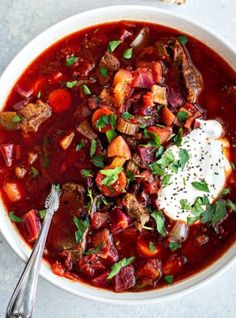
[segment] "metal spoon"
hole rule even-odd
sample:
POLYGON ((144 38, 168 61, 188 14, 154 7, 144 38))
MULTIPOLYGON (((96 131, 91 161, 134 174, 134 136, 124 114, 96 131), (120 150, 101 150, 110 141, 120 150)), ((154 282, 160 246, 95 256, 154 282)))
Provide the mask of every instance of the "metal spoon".
POLYGON ((59 204, 60 192, 55 185, 53 185, 45 203, 45 207, 47 211, 39 236, 35 244, 29 259, 19 280, 12 296, 8 305, 6 314, 6 318, 16 317, 19 318, 31 318, 33 312, 35 300, 37 283, 41 262, 42 256, 44 249, 50 225, 54 214, 59 208, 59 204))

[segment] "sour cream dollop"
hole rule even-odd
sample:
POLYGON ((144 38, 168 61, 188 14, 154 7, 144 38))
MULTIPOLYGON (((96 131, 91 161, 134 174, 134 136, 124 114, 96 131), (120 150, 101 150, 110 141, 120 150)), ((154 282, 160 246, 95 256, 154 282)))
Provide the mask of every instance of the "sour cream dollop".
POLYGON ((224 131, 222 126, 217 120, 197 120, 198 128, 194 129, 190 134, 184 136, 180 148, 174 145, 169 147, 167 151, 171 151, 176 161, 180 159, 180 150, 185 149, 189 155, 189 159, 183 169, 179 168, 175 174, 170 167, 165 168, 165 174, 171 175, 169 184, 160 188, 158 193, 159 207, 169 217, 174 220, 181 220, 187 222, 187 218, 193 216, 192 212, 181 207, 181 200, 186 200, 192 206, 198 197, 207 196, 211 204, 217 198, 222 191, 230 174, 232 169, 229 159, 229 151, 230 145, 228 141, 224 136, 224 131), (194 182, 200 182, 203 180, 208 185, 209 192, 200 191, 191 184, 194 182))

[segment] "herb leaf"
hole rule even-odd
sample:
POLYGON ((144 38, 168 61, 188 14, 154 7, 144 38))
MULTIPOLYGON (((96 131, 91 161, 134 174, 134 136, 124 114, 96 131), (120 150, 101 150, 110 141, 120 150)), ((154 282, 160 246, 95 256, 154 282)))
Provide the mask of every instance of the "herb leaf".
POLYGON ((111 130, 106 131, 106 136, 108 140, 109 144, 117 135, 118 134, 114 131, 116 130, 111 129, 111 130))
POLYGON ((149 242, 149 250, 154 253, 156 252, 156 248, 153 242, 149 242))
POLYGON ((84 84, 82 86, 83 91, 85 95, 91 95, 92 94, 88 86, 84 84))
POLYGON ((83 178, 85 178, 89 176, 92 176, 92 171, 89 169, 83 169, 82 171, 81 169, 81 174, 83 178))
POLYGON ((85 143, 80 142, 82 143, 78 143, 76 146, 76 151, 78 151, 82 149, 82 147, 83 149, 85 145, 83 144, 85 143))
POLYGON ((169 244, 169 247, 171 251, 174 251, 180 248, 181 246, 181 244, 171 241, 169 244))
POLYGON ((153 174, 155 175, 164 176, 164 172, 165 173, 161 166, 156 162, 149 164, 150 169, 151 169, 153 174))
POLYGON ((110 52, 110 53, 114 51, 121 43, 121 41, 119 40, 112 40, 114 41, 110 41, 108 44, 108 52, 110 52))
POLYGON ((46 215, 46 211, 47 212, 44 208, 43 210, 39 210, 38 212, 41 219, 44 219, 46 215))
POLYGON ((177 135, 175 135, 173 139, 174 143, 177 147, 181 147, 180 146, 182 143, 183 134, 183 130, 182 127, 181 127, 178 132, 177 135))
POLYGON ((167 174, 163 176, 161 183, 163 187, 164 187, 170 184, 171 183, 171 179, 172 175, 171 174, 167 174))
POLYGON ((91 158, 95 155, 97 146, 97 144, 96 140, 92 140, 91 142, 90 149, 90 156, 91 158))
POLYGON ((80 243, 82 240, 85 233, 88 228, 89 228, 90 224, 88 219, 83 220, 78 218, 77 216, 74 216, 73 220, 75 225, 76 225, 77 229, 77 231, 75 233, 75 238, 77 243, 80 243))
POLYGON ((231 210, 232 208, 232 211, 236 212, 236 204, 231 201, 232 200, 227 200, 227 205, 231 210))
POLYGON ((123 54, 123 57, 126 59, 131 59, 132 57, 132 48, 129 48, 125 50, 123 54))
POLYGON ((165 219, 163 215, 160 211, 156 211, 152 213, 151 212, 151 216, 155 219, 156 223, 156 230, 159 232, 157 233, 161 234, 164 238, 166 234, 165 231, 164 227, 165 219))
POLYGON ((205 180, 202 180, 198 182, 193 182, 191 183, 193 187, 200 191, 206 192, 208 193, 210 192, 207 184, 205 180))
POLYGON ((100 70, 100 74, 104 77, 106 77, 108 73, 108 71, 105 67, 101 67, 100 70))
POLYGON ((170 285, 171 284, 173 283, 174 277, 173 275, 166 275, 168 276, 164 276, 164 279, 166 283, 170 285))
POLYGON ((179 153, 180 161, 180 166, 182 170, 183 170, 186 164, 190 157, 188 152, 186 152, 188 151, 184 149, 180 149, 179 153))
POLYGON ((75 56, 71 55, 73 56, 67 57, 66 62, 66 66, 71 66, 78 61, 79 58, 75 56))
POLYGON ((95 254, 99 251, 100 251, 103 245, 103 242, 101 242, 96 248, 88 250, 88 251, 83 254, 85 255, 95 254))
POLYGON ((110 169, 100 170, 100 173, 104 175, 105 175, 105 177, 101 182, 101 184, 108 186, 110 186, 114 184, 118 179, 118 176, 121 171, 123 171, 123 168, 121 167, 117 167, 113 169, 110 169))
POLYGON ((177 37, 179 41, 182 45, 184 45, 188 42, 188 38, 184 35, 181 35, 177 37))
POLYGON ((128 112, 124 112, 121 116, 123 120, 124 119, 125 120, 133 118, 134 116, 128 112))
POLYGON ((22 118, 18 115, 17 114, 13 116, 11 120, 13 121, 11 122, 18 123, 22 121, 22 118))
POLYGON ((101 155, 97 155, 95 156, 94 156, 92 161, 95 166, 101 168, 105 167, 104 166, 104 157, 101 155))
POLYGON ((116 263, 111 266, 111 270, 108 277, 106 278, 110 279, 117 275, 121 269, 122 268, 126 266, 130 265, 134 262, 135 258, 135 256, 134 256, 127 258, 123 258, 123 259, 116 263))
POLYGON ((88 188, 87 196, 89 197, 90 201, 88 207, 88 214, 92 213, 91 212, 92 205, 94 200, 93 196, 93 192, 91 188, 88 188))
POLYGON ((68 88, 72 88, 79 82, 76 80, 72 81, 70 81, 66 82, 66 87, 68 88))
POLYGON ((10 220, 16 223, 20 223, 23 222, 23 219, 15 215, 13 211, 11 211, 10 210, 9 215, 10 220))
POLYGON ((187 117, 188 119, 188 113, 184 111, 179 111, 177 114, 177 120, 178 118, 179 122, 183 122, 186 121, 187 117))

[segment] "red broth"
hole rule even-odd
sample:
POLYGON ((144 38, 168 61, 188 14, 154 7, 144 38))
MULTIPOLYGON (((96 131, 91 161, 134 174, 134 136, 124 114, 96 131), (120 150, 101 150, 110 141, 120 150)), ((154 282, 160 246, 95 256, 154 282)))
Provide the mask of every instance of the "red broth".
MULTIPOLYGON (((137 75, 137 63, 141 69, 141 76, 146 72, 154 77, 153 62, 162 69, 160 87, 167 87, 168 94, 176 90, 180 97, 179 106, 167 105, 174 115, 187 102, 186 93, 182 80, 176 80, 180 67, 167 59, 173 59, 173 52, 167 50, 167 56, 163 59, 157 53, 158 47, 155 43, 163 39, 178 39, 182 34, 178 31, 163 26, 145 23, 121 21, 97 26, 80 31, 61 40, 46 50, 29 66, 18 80, 7 99, 4 111, 16 111, 13 122, 17 125, 22 123, 22 109, 30 103, 36 104, 39 99, 50 107, 52 114, 34 131, 0 129, 0 143, 1 147, 0 164, 0 185, 4 202, 8 211, 14 211, 12 218, 26 242, 32 245, 38 234, 43 216, 44 203, 52 183, 61 185, 62 191, 62 198, 59 210, 54 216, 46 246, 45 256, 56 274, 118 292, 137 291, 161 287, 168 283, 176 282, 197 273, 217 260, 236 240, 236 213, 229 208, 225 217, 216 225, 199 223, 191 225, 187 239, 174 251, 169 248, 169 234, 175 222, 165 217, 165 237, 156 231, 154 219, 150 218, 144 229, 134 225, 137 220, 128 213, 123 204, 124 191, 137 195, 139 203, 143 199, 149 210, 155 211, 155 203, 158 199, 156 186, 160 180, 154 175, 154 183, 145 186, 138 178, 128 184, 119 175, 120 189, 103 188, 95 178, 101 167, 101 156, 104 156, 105 168, 111 168, 112 159, 107 157, 108 142, 104 131, 98 131, 95 124, 91 131, 96 134, 97 146, 94 154, 90 156, 92 139, 78 132, 77 127, 86 119, 91 127, 92 114, 99 108, 107 108, 120 120, 122 113, 128 112, 135 116, 151 116, 156 123, 163 123, 157 110, 158 105, 146 107, 142 96, 150 92, 149 83, 132 87, 122 86, 126 93, 114 97, 114 77, 120 68, 137 75), (138 48, 124 52, 144 26, 149 29, 148 35, 138 48), (116 58, 106 67, 101 65, 100 61, 107 50, 109 41, 120 40, 121 42, 114 42, 110 53, 116 58), (92 217, 89 197, 87 193, 89 188, 93 193, 93 198, 102 193, 106 201, 100 200, 92 217), (118 273, 110 279, 106 277, 123 258, 125 260, 118 273), (86 232, 74 233, 78 230, 75 224, 76 220, 82 220, 82 227, 91 224, 86 232), (73 139, 65 150, 61 145, 62 138, 71 134, 73 139), (78 184, 83 188, 66 189, 62 186, 68 183, 78 184), (84 169, 91 170, 85 179, 81 173, 84 169), (81 233, 86 241, 82 245, 79 237, 81 233), (94 165, 94 155, 99 161, 98 166, 94 165), (116 98, 123 98, 121 106, 116 98), (6 143, 14 148, 6 148, 6 143), (118 191, 117 197, 112 195, 118 191)), ((194 110, 200 109, 201 115, 208 119, 216 119, 221 122, 231 146, 231 161, 236 164, 235 148, 236 142, 236 73, 219 55, 204 44, 189 35, 180 38, 189 57, 203 78, 203 87, 196 102, 191 103, 194 110)), ((143 137, 141 129, 132 137, 118 131, 115 126, 116 134, 121 136, 131 150, 132 156, 138 150, 135 141, 141 142, 143 137)), ((234 170, 228 180, 227 187, 229 191, 225 199, 234 201, 236 194, 236 174, 234 170)), ((112 128, 105 114, 102 129, 112 128)), ((139 168, 139 173, 151 170, 146 168, 139 168)), ((172 125, 174 134, 179 126, 172 125)), ((123 168, 126 174, 127 159, 123 168)))

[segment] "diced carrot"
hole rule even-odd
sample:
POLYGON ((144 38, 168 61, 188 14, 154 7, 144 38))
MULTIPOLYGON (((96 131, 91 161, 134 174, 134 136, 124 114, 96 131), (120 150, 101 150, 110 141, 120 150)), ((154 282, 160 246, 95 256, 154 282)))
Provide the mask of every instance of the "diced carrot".
POLYGON ((137 239, 137 252, 140 256, 149 257, 159 256, 161 252, 161 248, 157 243, 153 243, 153 247, 154 248, 150 249, 150 245, 149 247, 151 241, 149 240, 147 240, 141 237, 137 239))
POLYGON ((127 160, 131 159, 131 153, 128 145, 124 139, 120 136, 119 136, 112 140, 112 142, 108 145, 108 149, 107 151, 108 157, 119 157, 123 158, 127 160))
POLYGON ((144 96, 143 94, 143 98, 144 106, 146 107, 150 107, 154 106, 153 96, 152 92, 147 92, 144 96))
POLYGON ((202 115, 200 111, 197 111, 193 116, 189 117, 185 123, 184 127, 187 129, 190 129, 192 125, 196 118, 200 117, 202 115))
POLYGON ((123 192, 124 192, 126 186, 127 180, 125 173, 123 172, 124 171, 120 172, 118 176, 118 180, 112 185, 110 186, 104 185, 101 183, 105 176, 99 172, 97 175, 96 180, 95 180, 98 187, 102 193, 106 196, 110 197, 114 197, 119 195, 123 192))
POLYGON ((116 103, 119 107, 120 108, 123 104, 126 97, 128 97, 131 91, 131 87, 130 85, 132 81, 133 77, 131 72, 127 70, 123 69, 120 69, 115 75, 113 83, 114 89, 114 95, 116 103))
POLYGON ((75 134, 76 133, 72 132, 71 133, 67 135, 60 141, 60 145, 62 148, 62 149, 66 150, 71 144, 75 136, 75 134))
POLYGON ((172 134, 172 128, 170 127, 165 127, 161 128, 163 127, 150 126, 149 128, 148 126, 148 131, 149 131, 156 134, 156 135, 160 137, 161 144, 162 144, 166 143, 171 136, 172 134))
POLYGON ((21 194, 18 184, 13 182, 8 182, 4 184, 3 187, 4 192, 5 192, 10 200, 14 202, 19 201, 21 198, 21 194))
POLYGON ((156 83, 161 83, 162 81, 162 76, 163 78, 162 74, 163 72, 162 70, 162 66, 160 62, 154 62, 153 64, 152 71, 153 69, 153 73, 156 83))
POLYGON ((51 92, 48 97, 49 103, 53 110, 53 111, 58 113, 66 111, 71 105, 71 101, 72 102, 70 93, 66 90, 64 89, 60 89, 60 88, 51 92))
POLYGON ((161 112, 161 116, 163 123, 167 126, 171 126, 173 123, 175 119, 175 115, 170 111, 168 107, 163 107, 161 112))
POLYGON ((62 265, 59 261, 55 261, 51 266, 52 270, 54 274, 60 276, 64 276, 65 271, 62 265))
POLYGON ((114 113, 109 109, 107 108, 98 108, 93 114, 92 118, 92 122, 93 126, 96 130, 101 132, 104 133, 109 130, 111 129, 111 128, 110 124, 107 124, 104 128, 100 129, 97 126, 97 121, 103 116, 108 116, 114 113))
POLYGON ((110 165, 110 169, 111 167, 112 169, 118 167, 122 167, 126 161, 126 159, 124 158, 119 157, 115 157, 110 165))

